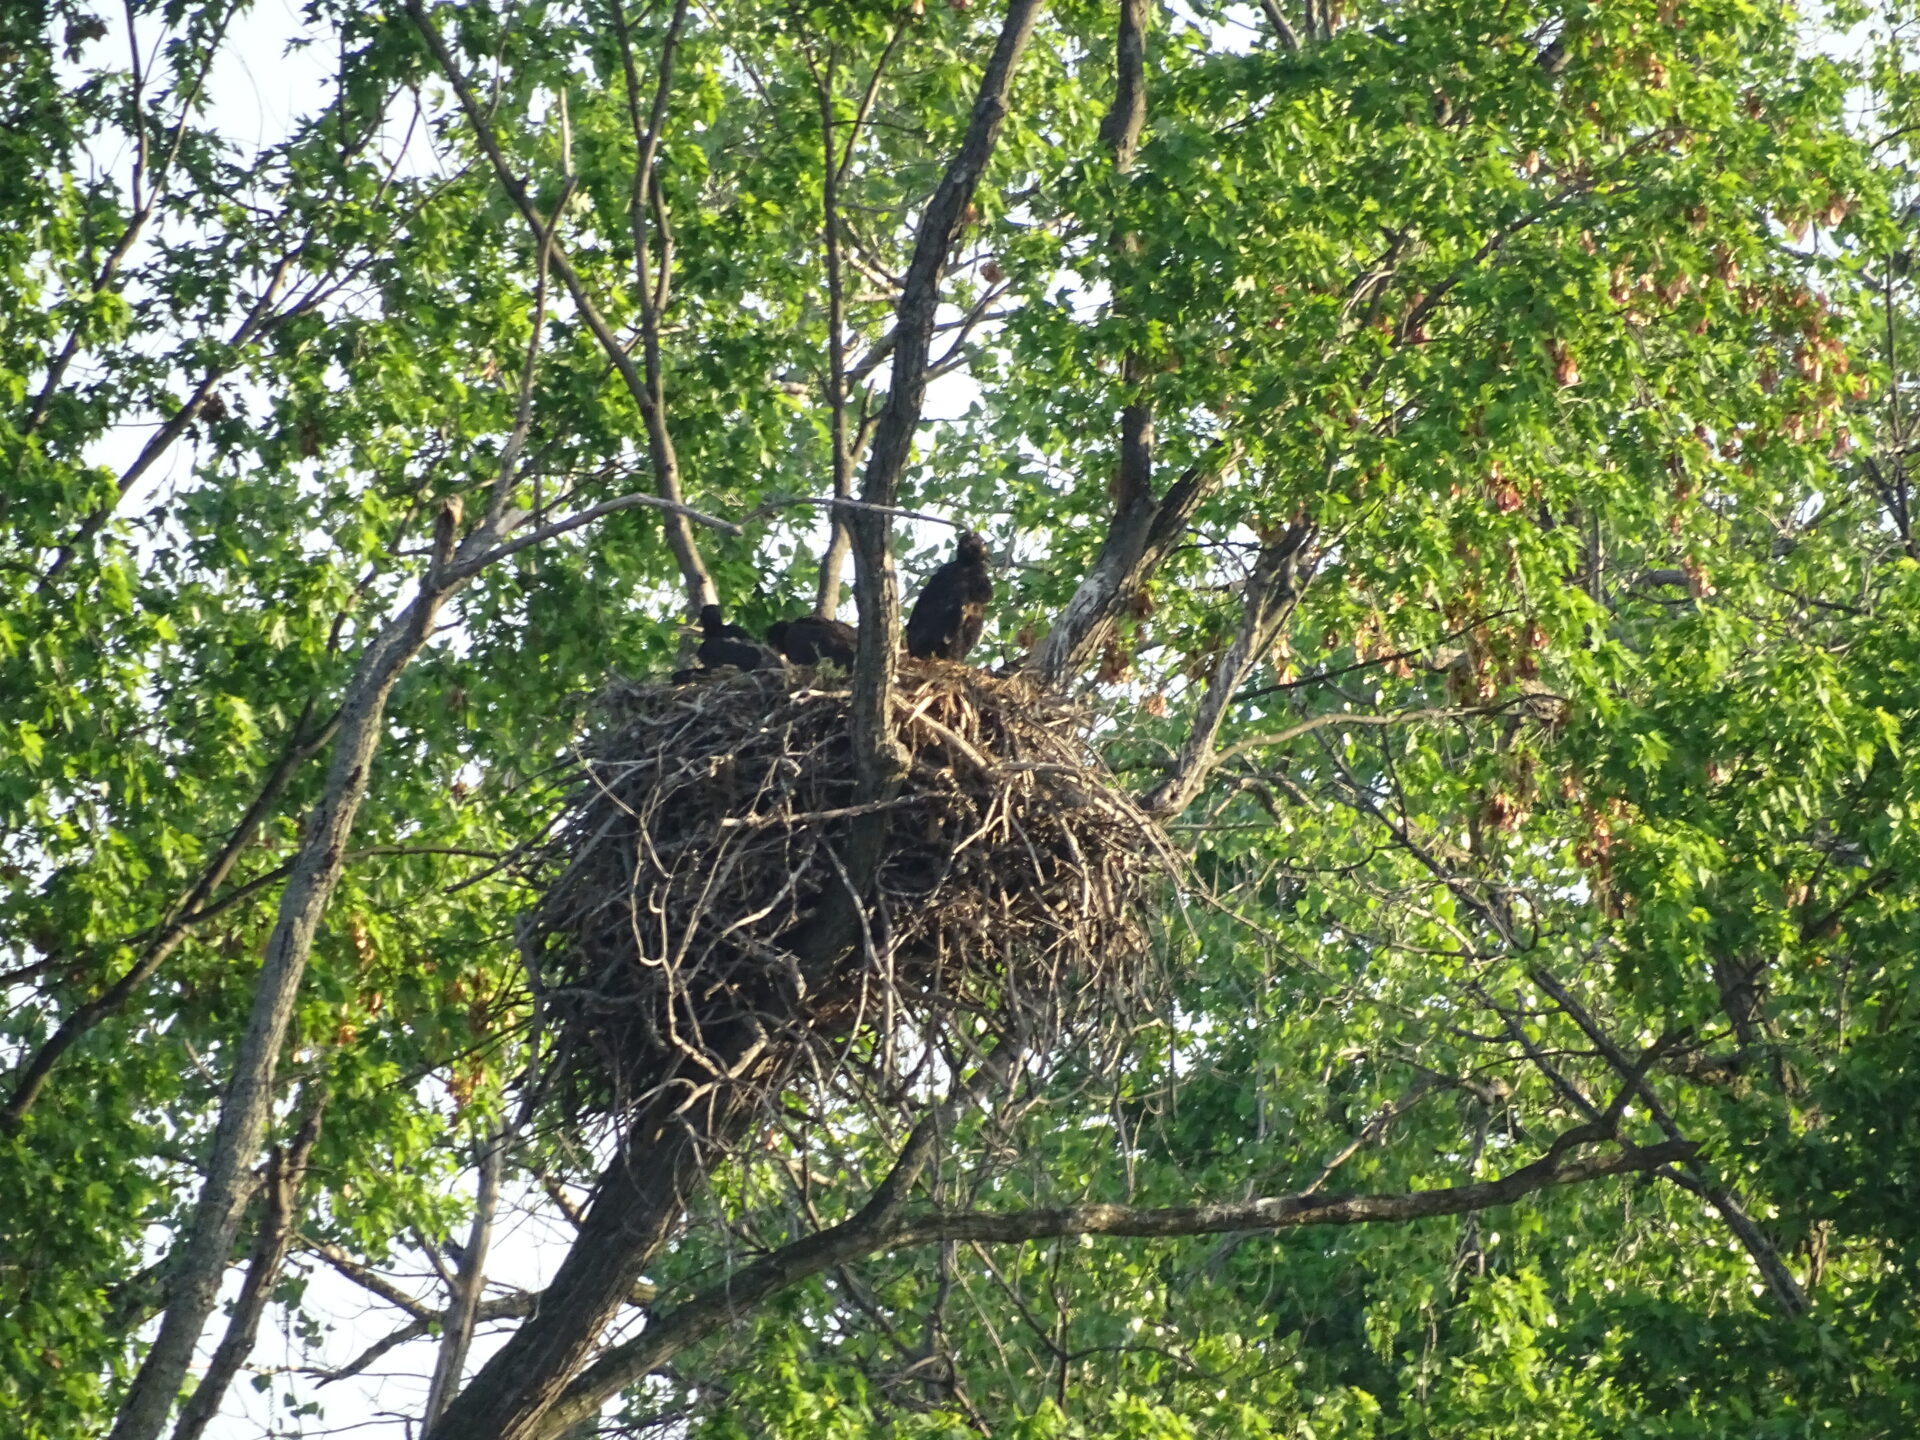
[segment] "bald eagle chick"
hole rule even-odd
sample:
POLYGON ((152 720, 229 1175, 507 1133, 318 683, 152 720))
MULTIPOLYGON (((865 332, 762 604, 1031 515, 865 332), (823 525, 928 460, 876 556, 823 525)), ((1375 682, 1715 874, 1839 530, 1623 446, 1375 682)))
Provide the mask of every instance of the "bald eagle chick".
POLYGON ((725 622, 720 606, 709 604, 700 611, 700 625, 703 637, 695 652, 703 668, 712 669, 730 665, 744 671, 778 666, 778 658, 742 627, 725 622))
POLYGON ((858 634, 854 627, 838 620, 808 615, 789 620, 777 621, 768 631, 768 641, 792 663, 808 665, 829 660, 843 669, 850 669, 853 663, 858 634))
POLYGON ((919 594, 906 625, 906 647, 913 657, 962 661, 978 641, 984 626, 986 610, 993 597, 993 583, 987 568, 987 549, 983 536, 967 531, 959 537, 954 557, 933 573, 919 594))

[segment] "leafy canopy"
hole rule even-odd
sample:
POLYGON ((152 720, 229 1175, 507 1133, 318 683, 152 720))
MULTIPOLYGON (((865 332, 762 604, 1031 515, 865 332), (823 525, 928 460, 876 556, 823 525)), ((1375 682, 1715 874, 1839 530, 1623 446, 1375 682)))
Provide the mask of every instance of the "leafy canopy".
MULTIPOLYGON (((1115 10, 1072 2, 1044 15, 942 297, 938 384, 900 501, 982 529, 1007 561, 981 664, 1020 660, 1095 566, 1120 490, 1122 407, 1151 409, 1155 495, 1189 471, 1219 476, 1156 571, 1131 593, 1083 685, 1121 782, 1146 792, 1218 700, 1220 762, 1173 829, 1193 868, 1165 917, 1163 1014, 1130 1032, 1114 1072, 1061 1054, 955 1124, 922 1198, 1000 1211, 1094 1200, 1160 1207, 1305 1189, 1406 1192, 1506 1174, 1603 1113, 1632 1141, 1695 1141, 1694 1162, 1408 1226, 903 1250, 800 1282, 625 1395, 626 1420, 731 1435, 1718 1437, 1911 1434, 1916 1425, 1916 787, 1920 582, 1909 509, 1909 7, 1834 7, 1816 20, 1753 0, 1323 3, 1152 9, 1144 135, 1130 168, 1111 160, 1115 10), (1314 533, 1274 632, 1236 658, 1259 554, 1294 525, 1314 533)), ((415 584, 445 500, 483 509, 532 384, 516 504, 556 517, 653 485, 659 457, 637 397, 564 290, 405 11, 312 0, 293 43, 328 60, 326 84, 286 135, 255 145, 221 122, 243 6, 135 1, 122 17, 33 0, 0 9, 0 1046, 14 1086, 60 1047, 0 1144, 0 1405, 34 1436, 103 1431, 139 1358, 191 1205, 280 890, 323 782, 330 721, 372 636, 415 584)), ((850 453, 869 438, 915 223, 958 141, 1002 16, 966 0, 641 9, 595 1, 438 12, 497 143, 612 332, 654 367, 687 505, 742 526, 697 537, 728 614, 755 629, 812 605, 834 458, 831 335, 844 340, 850 453), (636 143, 659 96, 652 198, 635 207, 636 143), (841 298, 831 298, 822 214, 831 190, 841 298)), ((512 924, 527 900, 498 859, 548 822, 560 766, 606 676, 664 673, 681 647, 683 575, 656 511, 636 507, 519 552, 476 577, 399 683, 277 1080, 275 1145, 325 1107, 275 1302, 329 1367, 385 1332, 328 1340, 307 1288, 325 1252, 379 1268, 466 1233, 472 1140, 516 1107, 531 1015, 512 924)), ((875 1114, 826 1091, 769 1128, 758 1161, 724 1169, 652 1276, 664 1296, 860 1208, 915 1107, 875 1114)), ((536 1113, 507 1161, 515 1195, 590 1181, 592 1149, 536 1113)), ((261 1373, 313 1433, 351 1418, 297 1374, 261 1373)), ((947 532, 903 523, 896 535, 910 577, 943 556, 947 532)))

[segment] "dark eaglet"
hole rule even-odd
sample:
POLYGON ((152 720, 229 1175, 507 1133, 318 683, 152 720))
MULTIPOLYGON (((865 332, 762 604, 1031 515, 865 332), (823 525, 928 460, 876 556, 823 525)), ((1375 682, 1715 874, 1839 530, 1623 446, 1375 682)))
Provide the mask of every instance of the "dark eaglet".
POLYGON ((700 610, 699 622, 703 637, 695 653, 703 668, 712 669, 730 665, 744 671, 777 666, 777 657, 742 627, 724 621, 721 607, 711 603, 700 610))
POLYGON ((858 637, 855 628, 841 621, 819 616, 808 615, 773 623, 768 632, 768 642, 787 659, 795 664, 810 665, 829 660, 843 669, 851 669, 858 637))
POLYGON ((954 556, 933 573, 918 596, 906 625, 906 647, 913 657, 962 661, 981 637, 988 605, 993 597, 993 583, 987 567, 988 551, 983 537, 971 530, 960 535, 954 556))

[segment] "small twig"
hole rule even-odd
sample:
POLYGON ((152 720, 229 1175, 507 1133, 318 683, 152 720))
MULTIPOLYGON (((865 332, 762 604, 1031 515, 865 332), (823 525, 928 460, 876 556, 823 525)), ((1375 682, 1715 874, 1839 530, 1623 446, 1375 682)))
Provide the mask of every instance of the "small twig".
POLYGON ((782 509, 803 506, 877 513, 896 518, 907 518, 955 528, 964 528, 965 523, 924 512, 840 497, 775 497, 765 501, 745 516, 742 523, 747 524, 775 513, 782 509))
POLYGON ((740 526, 654 495, 635 493, 602 502, 565 519, 548 524, 451 567, 447 577, 450 581, 466 580, 486 567, 518 552, 589 524, 607 515, 638 507, 652 508, 677 514, 730 535, 745 534, 740 526))
POLYGON ((346 1278, 417 1319, 426 1322, 436 1322, 440 1316, 437 1309, 417 1299, 359 1262, 338 1247, 328 1243, 308 1240, 302 1244, 306 1251, 324 1260, 346 1278))

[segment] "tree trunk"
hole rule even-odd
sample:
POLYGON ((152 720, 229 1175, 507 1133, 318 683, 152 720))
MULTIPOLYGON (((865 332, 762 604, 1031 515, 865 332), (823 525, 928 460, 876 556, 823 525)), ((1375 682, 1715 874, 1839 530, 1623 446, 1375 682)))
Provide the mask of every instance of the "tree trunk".
POLYGON ((414 601, 368 647, 347 692, 324 794, 308 820, 306 837, 286 887, 255 990, 249 1021, 238 1042, 205 1180, 172 1282, 161 1328, 120 1410, 110 1440, 155 1440, 166 1422, 216 1300, 252 1186, 251 1170, 264 1140, 274 1098, 274 1077, 308 956, 342 869, 347 846, 382 731, 385 705, 400 674, 425 642, 446 592, 437 575, 428 575, 414 601))
POLYGON ((627 1302, 646 1265, 666 1244, 690 1200, 705 1182, 715 1154, 736 1140, 762 1097, 758 1086, 721 1082, 683 1111, 685 1085, 664 1085, 632 1125, 617 1155, 605 1170, 586 1219, 551 1285, 541 1294, 539 1309, 478 1372, 428 1432, 429 1440, 528 1440, 541 1433, 540 1421, 592 1355, 602 1333, 627 1302))

